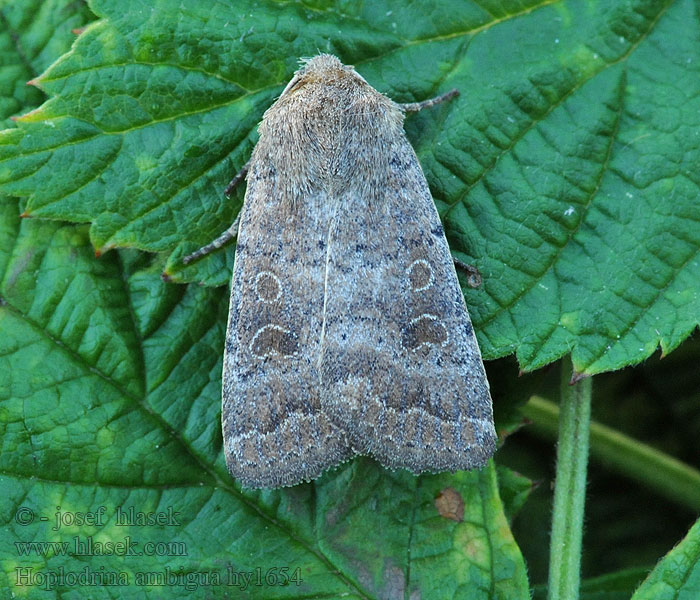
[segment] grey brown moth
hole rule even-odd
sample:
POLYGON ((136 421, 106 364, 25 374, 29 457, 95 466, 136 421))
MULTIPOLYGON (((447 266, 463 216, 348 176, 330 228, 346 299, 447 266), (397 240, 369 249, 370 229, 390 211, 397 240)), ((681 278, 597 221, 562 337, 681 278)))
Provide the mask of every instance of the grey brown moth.
MULTIPOLYGON (((312 479, 356 454, 370 454, 387 468, 408 468, 414 473, 482 467, 494 452, 496 441, 489 388, 479 350, 442 227, 419 162, 403 131, 404 113, 436 102, 400 105, 375 90, 350 66, 345 66, 334 56, 323 54, 306 61, 261 120, 258 142, 247 166, 247 191, 239 220, 216 241, 184 259, 189 263, 238 235, 223 368, 223 437, 227 467, 243 486, 257 488, 288 486, 312 479)), ((227 190, 243 178, 239 173, 227 190)))

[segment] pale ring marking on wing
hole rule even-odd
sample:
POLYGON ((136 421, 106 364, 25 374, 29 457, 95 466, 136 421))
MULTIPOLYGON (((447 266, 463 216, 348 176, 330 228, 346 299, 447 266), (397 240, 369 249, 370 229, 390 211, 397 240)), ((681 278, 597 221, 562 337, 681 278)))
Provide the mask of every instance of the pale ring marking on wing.
POLYGON ((413 292, 420 292, 428 289, 434 284, 434 275, 432 267, 426 259, 417 259, 412 262, 406 270, 407 275, 413 292))
POLYGON ((282 295, 282 286, 279 277, 270 271, 262 271, 256 275, 255 282, 255 288, 259 301, 266 303, 273 303, 280 299, 282 295))

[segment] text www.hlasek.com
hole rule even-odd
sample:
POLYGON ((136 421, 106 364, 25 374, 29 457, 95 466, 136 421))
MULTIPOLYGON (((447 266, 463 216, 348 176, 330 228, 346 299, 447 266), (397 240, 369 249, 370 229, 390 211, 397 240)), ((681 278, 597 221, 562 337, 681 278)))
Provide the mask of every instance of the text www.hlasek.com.
POLYGON ((18 541, 14 543, 19 556, 65 556, 69 555, 74 556, 188 556, 186 543, 177 541, 163 542, 146 542, 143 546, 129 536, 125 536, 123 540, 118 542, 110 541, 95 541, 92 536, 84 538, 75 535, 71 541, 18 541))

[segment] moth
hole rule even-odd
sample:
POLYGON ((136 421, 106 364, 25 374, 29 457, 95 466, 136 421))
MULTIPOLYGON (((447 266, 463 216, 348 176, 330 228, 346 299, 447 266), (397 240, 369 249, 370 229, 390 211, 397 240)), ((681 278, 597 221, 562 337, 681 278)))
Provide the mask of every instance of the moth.
POLYGON ((244 205, 237 221, 218 239, 183 260, 190 263, 237 236, 223 368, 222 421, 225 456, 230 473, 247 488, 276 488, 314 479, 327 469, 361 453, 371 455, 388 469, 406 468, 415 473, 482 467, 495 450, 496 439, 488 381, 445 235, 420 164, 403 131, 404 112, 419 110, 454 94, 422 103, 399 105, 373 88, 352 68, 331 55, 322 54, 304 62, 259 125, 259 139, 248 164, 227 187, 226 194, 248 173, 244 205))

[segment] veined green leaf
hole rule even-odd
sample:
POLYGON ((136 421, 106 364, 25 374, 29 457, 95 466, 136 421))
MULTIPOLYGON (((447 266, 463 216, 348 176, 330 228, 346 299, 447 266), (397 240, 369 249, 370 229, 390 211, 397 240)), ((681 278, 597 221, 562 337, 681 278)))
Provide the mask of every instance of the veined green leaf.
POLYGON ((88 28, 67 54, 36 81, 51 99, 21 119, 19 130, 0 135, 0 177, 5 192, 27 197, 26 212, 34 216, 91 223, 90 237, 97 250, 128 246, 151 251, 175 251, 168 270, 178 279, 225 283, 232 261, 218 255, 181 273, 175 259, 225 229, 241 203, 222 199, 222 188, 249 156, 259 118, 291 76, 299 57, 329 50, 353 65, 375 86, 398 101, 422 99, 455 86, 462 92, 457 100, 406 120, 408 128, 443 216, 453 252, 477 265, 485 279, 481 290, 464 289, 486 359, 515 352, 524 370, 534 369, 571 352, 576 371, 591 374, 639 362, 660 346, 667 354, 697 326, 700 298, 697 120, 700 54, 695 4, 690 0, 492 2, 354 3, 330 2, 296 3, 202 2, 184 6, 170 0, 153 2, 94 0, 90 6, 103 19, 88 28))

